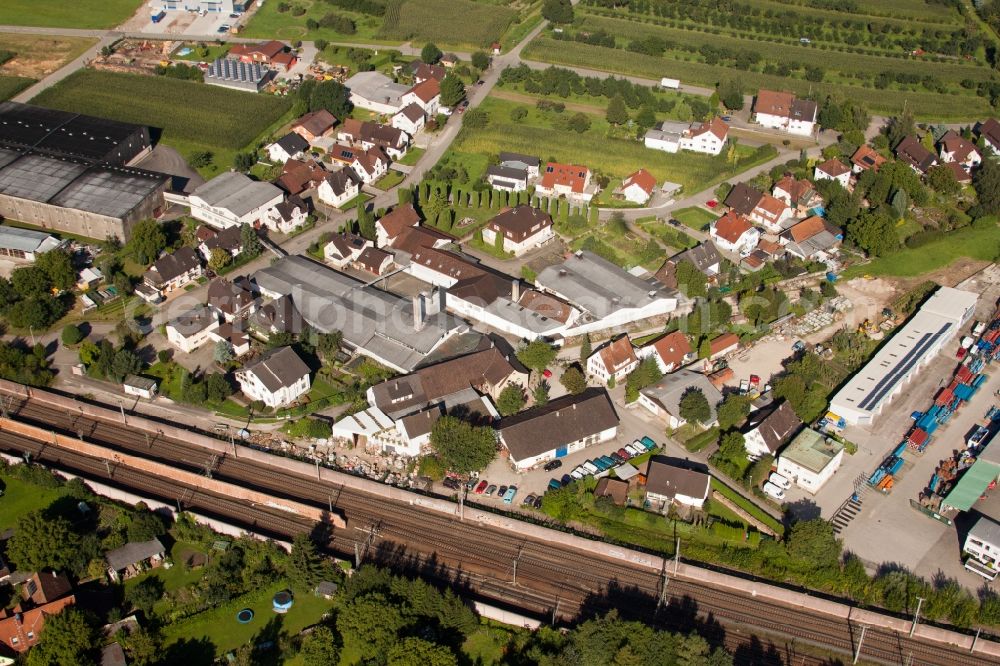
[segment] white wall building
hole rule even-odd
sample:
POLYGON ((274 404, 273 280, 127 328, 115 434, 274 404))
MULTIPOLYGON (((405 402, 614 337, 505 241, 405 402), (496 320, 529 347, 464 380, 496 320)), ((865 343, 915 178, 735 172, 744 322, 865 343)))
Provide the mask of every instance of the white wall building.
POLYGON ((624 335, 598 348, 587 360, 586 370, 588 375, 603 383, 607 383, 613 378, 616 383, 620 383, 635 369, 639 362, 628 336, 624 335))
POLYGON ((275 408, 290 404, 309 391, 311 385, 309 368, 294 351, 291 347, 280 347, 269 352, 237 372, 236 377, 244 394, 251 400, 260 401, 269 407, 275 408))
POLYGON ((351 169, 346 168, 326 176, 317 189, 317 195, 320 201, 330 206, 340 208, 360 194, 360 186, 351 169))
POLYGON ((206 306, 201 306, 171 320, 166 324, 165 329, 167 340, 179 350, 185 353, 191 353, 212 339, 212 333, 218 329, 220 324, 218 316, 215 311, 206 306))
POLYGON ((244 174, 235 172, 226 172, 201 185, 192 192, 188 199, 192 216, 218 228, 247 225, 256 226, 263 222, 269 210, 283 201, 285 193, 273 184, 266 182, 254 181, 244 174))
POLYGON ((839 468, 844 456, 844 445, 814 430, 807 428, 797 435, 781 453, 777 460, 777 472, 811 494, 817 493, 839 468))
POLYGON ((753 109, 757 123, 766 128, 776 129, 793 134, 803 136, 811 136, 815 129, 818 107, 815 101, 797 99, 792 93, 771 91, 762 89, 758 92, 753 109))

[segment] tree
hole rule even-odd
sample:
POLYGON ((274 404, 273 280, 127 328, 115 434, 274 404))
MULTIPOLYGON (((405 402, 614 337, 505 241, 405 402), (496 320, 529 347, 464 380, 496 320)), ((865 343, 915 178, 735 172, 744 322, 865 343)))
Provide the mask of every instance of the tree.
POLYGON ((78 326, 73 324, 67 324, 63 329, 61 335, 61 340, 64 345, 71 346, 80 343, 84 338, 83 334, 78 326))
POLYGON ((354 107, 349 98, 351 92, 341 83, 333 80, 318 82, 312 89, 309 101, 309 111, 324 109, 339 119, 348 118, 354 107))
POLYGON ((545 0, 542 7, 542 16, 551 23, 560 24, 565 24, 572 23, 574 19, 574 12, 571 0, 545 0))
POLYGON ((569 118, 567 122, 568 127, 574 131, 581 134, 587 132, 591 126, 591 122, 590 118, 586 113, 578 112, 569 118))
POLYGON ((837 566, 841 555, 842 543, 836 536, 831 523, 821 518, 799 521, 793 525, 788 540, 786 549, 790 557, 798 563, 802 569, 815 569, 837 566))
POLYGON ((45 273, 54 288, 61 290, 71 289, 76 283, 76 271, 73 266, 70 254, 64 250, 51 250, 37 256, 34 265, 45 273))
POLYGON ((46 568, 58 570, 67 568, 76 559, 80 542, 80 536, 73 531, 70 522, 63 517, 47 518, 38 510, 26 514, 18 521, 15 533, 8 541, 7 556, 23 571, 39 571, 46 568))
POLYGON ((375 241, 377 233, 374 214, 368 210, 364 200, 359 198, 356 205, 358 228, 360 235, 369 240, 375 241))
POLYGON ((717 408, 717 418, 720 429, 727 430, 740 424, 745 420, 749 413, 751 405, 747 396, 739 395, 734 393, 728 395, 717 408))
POLYGON ((211 249, 210 257, 208 263, 209 268, 217 273, 230 264, 232 260, 232 256, 228 251, 218 247, 211 249))
POLYGON ((623 98, 619 95, 615 95, 609 102, 606 112, 606 120, 613 125, 619 126, 628 122, 629 118, 628 113, 623 98))
POLYGON ((17 296, 22 298, 39 297, 48 295, 53 285, 47 274, 39 266, 24 266, 13 269, 10 282, 17 296))
POLYGON ((440 60, 443 55, 442 51, 433 43, 426 43, 421 50, 421 59, 424 63, 431 64, 435 64, 440 60))
POLYGON ((733 111, 737 111, 742 110, 744 103, 744 98, 743 89, 740 81, 736 79, 728 79, 721 82, 718 87, 718 91, 719 99, 726 108, 733 111))
POLYGON ((486 70, 490 65, 490 58, 488 54, 483 51, 475 51, 471 57, 471 62, 474 67, 479 70, 486 70))
POLYGON ((416 637, 408 637, 394 645, 389 649, 386 662, 388 666, 457 666, 458 661, 456 656, 448 646, 439 645, 424 639, 416 637))
POLYGON ((244 224, 241 228, 241 242, 242 248, 241 255, 248 258, 253 258, 259 255, 262 250, 262 246, 256 230, 250 224, 244 224))
POLYGON ((233 350, 232 346, 228 340, 221 339, 216 342, 213 351, 213 361, 218 364, 223 366, 233 359, 233 350))
POLYGON ((335 634, 326 625, 318 625, 303 639, 300 654, 305 666, 325 666, 340 663, 340 650, 335 634))
POLYGON ((129 540, 135 542, 142 542, 149 541, 166 533, 167 527, 160 515, 147 509, 138 511, 131 517, 127 531, 129 540))
POLYGON ((253 167, 256 162, 256 157, 253 153, 245 152, 240 152, 235 155, 233 165, 236 171, 243 172, 247 172, 253 167))
POLYGON ((847 225, 847 236, 849 240, 872 256, 882 256, 898 249, 898 237, 894 221, 880 209, 867 211, 847 225))
POLYGON ((707 422, 711 417, 711 410, 707 399, 702 391, 694 386, 685 391, 681 398, 679 405, 679 416, 687 422, 702 424, 707 422))
POLYGON ((467 474, 485 468, 496 457, 496 439, 492 428, 474 426, 454 416, 444 415, 433 426, 430 437, 431 445, 449 469, 460 474, 467 474))
POLYGON ((886 135, 889 146, 894 147, 907 136, 915 133, 915 123, 911 112, 907 108, 901 116, 892 118, 889 123, 887 128, 886 135))
POLYGON ((517 413, 522 410, 526 402, 524 391, 520 386, 511 384, 504 388, 499 395, 497 402, 497 409, 502 416, 509 416, 517 413))
POLYGON ((229 381, 224 375, 217 373, 212 373, 207 376, 205 380, 206 390, 206 399, 214 403, 221 403, 234 393, 233 388, 229 381))
POLYGON ((313 540, 306 533, 299 533, 294 537, 291 550, 286 565, 286 574, 293 590, 303 595, 311 593, 325 577, 325 564, 313 540))
POLYGON ((948 196, 955 195, 960 191, 961 187, 956 179, 953 171, 945 165, 936 165, 929 169, 927 175, 927 182, 930 187, 940 194, 948 196))
POLYGON ((345 640, 355 645, 366 658, 380 662, 391 646, 397 642, 398 632, 406 623, 401 608, 391 603, 380 593, 370 593, 350 601, 337 615, 336 627, 345 640))
POLYGON ((712 355, 711 348, 711 341, 707 338, 702 339, 699 345, 698 352, 698 357, 701 359, 708 359, 712 355))
POLYGON ((573 365, 566 369, 560 378, 560 382, 570 394, 577 395, 587 390, 587 381, 584 375, 577 366, 573 365))
POLYGON ((1000 165, 994 159, 984 159, 973 177, 973 186, 976 192, 978 201, 970 212, 975 217, 982 217, 1000 212, 1000 165))
POLYGON ((133 608, 140 611, 148 618, 152 613, 153 608, 156 602, 163 598, 165 590, 163 582, 158 576, 152 576, 144 579, 135 585, 126 588, 124 598, 133 608))
POLYGON ((122 382, 126 376, 137 373, 141 370, 143 363, 136 353, 130 349, 122 348, 115 351, 110 367, 107 373, 108 378, 116 382, 122 382))
POLYGON ((746 459, 747 453, 743 434, 737 431, 731 431, 722 436, 719 445, 718 455, 726 460, 733 461, 738 461, 746 459))
POLYGON ((548 383, 544 381, 540 381, 534 390, 532 395, 535 406, 543 406, 547 404, 549 400, 549 387, 548 383))
POLYGON ((145 266, 154 261, 167 245, 167 239, 160 224, 154 220, 146 219, 138 222, 133 226, 129 240, 125 247, 126 252, 138 263, 145 266))
POLYGON ((37 643, 28 653, 26 662, 28 666, 64 666, 69 663, 78 666, 94 666, 97 662, 94 647, 99 644, 96 630, 83 612, 71 606, 54 615, 46 617, 44 630, 37 643))
POLYGON ((203 168, 209 166, 212 162, 215 154, 211 151, 197 151, 191 154, 188 160, 189 166, 196 168, 203 168))
POLYGON ((684 294, 690 298, 704 298, 707 294, 707 277, 689 261, 683 260, 676 264, 675 271, 675 277, 677 286, 684 294))
POLYGON ((343 334, 338 330, 334 330, 328 333, 322 333, 318 335, 316 343, 316 350, 320 357, 329 362, 335 358, 340 349, 343 338, 343 334))
POLYGON ((144 628, 140 628, 133 631, 122 640, 129 659, 128 663, 133 666, 152 666, 157 663, 162 652, 160 638, 158 634, 144 628))
POLYGON ((585 334, 584 338, 581 344, 580 355, 580 359, 581 363, 586 363, 589 358, 592 354, 592 345, 589 334, 585 334))
POLYGON ((440 104, 446 107, 453 107, 459 103, 465 96, 465 88, 460 78, 450 72, 441 82, 441 94, 440 104))
POLYGON ((537 340, 531 342, 517 350, 516 355, 517 359, 526 367, 537 372, 541 372, 555 359, 557 352, 553 346, 541 340, 537 340))

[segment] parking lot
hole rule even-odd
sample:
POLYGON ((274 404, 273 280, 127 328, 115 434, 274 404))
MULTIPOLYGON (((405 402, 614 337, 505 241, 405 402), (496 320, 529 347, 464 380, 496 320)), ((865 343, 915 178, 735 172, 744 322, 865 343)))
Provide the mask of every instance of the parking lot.
POLYGON ((219 33, 219 28, 224 25, 233 26, 245 21, 247 17, 233 18, 227 13, 211 12, 201 15, 196 12, 183 10, 175 10, 167 11, 163 19, 156 23, 153 22, 151 16, 154 9, 161 6, 154 0, 145 5, 130 19, 123 26, 124 30, 141 32, 147 34, 171 34, 204 37, 214 35, 223 35, 227 33, 219 33))

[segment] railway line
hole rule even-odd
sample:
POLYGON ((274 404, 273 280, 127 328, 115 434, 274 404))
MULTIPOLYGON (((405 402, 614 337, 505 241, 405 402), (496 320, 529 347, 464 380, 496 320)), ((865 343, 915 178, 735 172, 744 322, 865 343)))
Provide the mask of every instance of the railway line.
MULTIPOLYGON (((665 573, 599 557, 556 542, 545 542, 476 523, 470 523, 434 510, 386 498, 269 465, 212 450, 153 430, 124 426, 114 411, 101 418, 56 407, 39 400, 21 398, 4 404, 11 418, 121 451, 306 504, 330 508, 347 518, 347 530, 334 530, 327 547, 343 556, 353 558, 355 554, 391 566, 429 573, 490 600, 556 619, 572 619, 583 610, 606 609, 626 603, 635 614, 656 613, 664 625, 679 628, 709 620, 724 625, 727 645, 734 649, 756 634, 771 642, 784 661, 794 656, 794 663, 823 663, 797 651, 796 646, 811 645, 852 658, 862 631, 862 623, 670 575, 669 564, 665 573), (657 599, 664 603, 657 613, 657 599)), ((957 646, 914 639, 891 629, 867 626, 861 649, 861 660, 889 664, 952 664, 971 658, 969 652, 957 646)), ((256 515, 262 507, 222 506, 222 500, 199 492, 191 497, 209 505, 199 508, 284 538, 309 528, 283 515, 256 515)), ((87 473, 105 479, 108 471, 101 461, 78 459, 39 443, 0 432, 0 448, 9 451, 30 451, 48 463, 79 466, 87 473)), ((178 499, 176 483, 136 477, 127 482, 170 503, 178 499)), ((1000 663, 995 657, 976 653, 978 663, 1000 663)))

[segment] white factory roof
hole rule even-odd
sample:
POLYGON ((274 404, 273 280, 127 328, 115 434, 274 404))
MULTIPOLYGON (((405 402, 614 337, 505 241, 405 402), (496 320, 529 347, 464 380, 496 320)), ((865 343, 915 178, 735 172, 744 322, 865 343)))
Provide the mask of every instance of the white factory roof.
POLYGON ((940 287, 912 318, 885 343, 866 365, 853 376, 831 401, 831 411, 841 416, 866 413, 872 416, 880 412, 882 404, 895 393, 897 387, 911 377, 927 359, 938 352, 942 343, 950 339, 975 307, 978 294, 947 287, 940 287))
POLYGON ((15 250, 34 253, 43 252, 59 247, 63 243, 49 233, 38 231, 7 226, 0 226, 0 248, 15 250))
POLYGON ((343 418, 335 423, 332 427, 332 433, 334 437, 348 438, 354 435, 362 435, 366 437, 370 437, 384 430, 394 427, 394 421, 376 407, 370 407, 363 411, 343 418))

